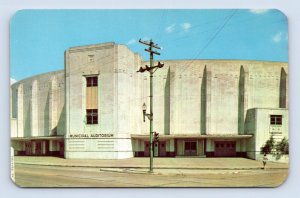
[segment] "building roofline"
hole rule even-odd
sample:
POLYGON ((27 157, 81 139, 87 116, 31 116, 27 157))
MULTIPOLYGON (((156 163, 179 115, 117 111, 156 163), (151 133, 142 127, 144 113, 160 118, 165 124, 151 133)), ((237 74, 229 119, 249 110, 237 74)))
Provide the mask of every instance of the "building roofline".
POLYGON ((93 44, 83 45, 70 47, 65 51, 72 50, 76 50, 90 48, 100 47, 107 46, 112 46, 117 44, 114 42, 106 42, 104 43, 93 44))
POLYGON ((62 69, 60 70, 52 71, 44 73, 34 75, 23 79, 19 80, 14 83, 10 85, 11 87, 16 84, 21 83, 25 81, 30 80, 32 77, 32 79, 34 78, 38 78, 44 75, 47 75, 52 73, 53 74, 62 72, 63 73, 64 73, 64 69, 62 69))
MULTIPOLYGON (((162 61, 160 62, 166 61, 170 62, 185 61, 203 61, 201 62, 209 61, 226 62, 243 62, 256 63, 260 63, 264 62, 265 63, 269 63, 288 64, 288 62, 280 61, 264 60, 257 60, 241 59, 171 59, 173 60, 168 59, 162 60, 164 59, 154 60, 156 61, 162 61)), ((149 62, 149 60, 147 61, 143 61, 145 62, 149 62)))

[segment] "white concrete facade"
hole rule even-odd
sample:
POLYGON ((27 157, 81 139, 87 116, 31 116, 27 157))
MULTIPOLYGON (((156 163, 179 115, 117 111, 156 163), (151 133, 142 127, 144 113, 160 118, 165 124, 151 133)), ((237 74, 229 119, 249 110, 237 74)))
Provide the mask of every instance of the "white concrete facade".
MULTIPOLYGON (((113 43, 106 43, 93 45, 73 47, 65 51, 65 66, 64 70, 40 75, 17 82, 11 86, 11 126, 12 142, 17 154, 61 154, 66 158, 95 159, 118 159, 136 156, 147 156, 149 152, 149 121, 143 122, 142 107, 144 102, 149 106, 149 73, 136 73, 139 67, 148 63, 143 61, 140 55, 129 50, 126 46, 113 43), (97 124, 89 124, 87 120, 86 105, 87 77, 97 77, 97 124)), ((250 61, 239 60, 165 60, 163 68, 157 70, 154 75, 154 130, 160 134, 160 142, 154 147, 156 155, 169 157, 190 155, 200 157, 227 156, 242 156, 257 159, 260 148, 273 133, 271 128, 279 128, 270 124, 270 115, 282 115, 284 119, 280 131, 276 136, 278 140, 288 136, 288 64, 284 62, 250 61), (254 111, 256 116, 249 117, 254 111)))

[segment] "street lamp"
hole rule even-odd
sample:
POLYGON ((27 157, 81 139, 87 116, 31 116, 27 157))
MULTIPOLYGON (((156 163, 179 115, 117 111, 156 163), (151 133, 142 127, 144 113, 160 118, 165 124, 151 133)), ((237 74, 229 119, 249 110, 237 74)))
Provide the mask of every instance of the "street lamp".
POLYGON ((146 112, 147 107, 145 103, 144 103, 142 107, 143 113, 143 120, 145 123, 145 117, 148 116, 146 117, 150 120, 152 120, 152 114, 150 114, 152 113, 148 114, 146 112))
POLYGON ((146 111, 147 107, 145 103, 144 103, 142 107, 143 113, 143 120, 145 123, 145 119, 146 111))

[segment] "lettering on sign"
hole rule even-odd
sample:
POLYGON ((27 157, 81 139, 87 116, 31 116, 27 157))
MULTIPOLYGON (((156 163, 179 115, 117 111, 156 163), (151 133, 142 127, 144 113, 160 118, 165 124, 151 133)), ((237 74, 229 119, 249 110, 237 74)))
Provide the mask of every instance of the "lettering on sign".
POLYGON ((270 126, 269 132, 271 133, 269 134, 282 134, 282 128, 279 124, 279 126, 270 126))
POLYGON ((114 134, 106 134, 101 133, 97 134, 69 134, 68 137, 71 138, 113 138, 114 136, 114 134))
POLYGON ((283 133, 281 132, 270 132, 270 134, 275 135, 281 135, 283 133))

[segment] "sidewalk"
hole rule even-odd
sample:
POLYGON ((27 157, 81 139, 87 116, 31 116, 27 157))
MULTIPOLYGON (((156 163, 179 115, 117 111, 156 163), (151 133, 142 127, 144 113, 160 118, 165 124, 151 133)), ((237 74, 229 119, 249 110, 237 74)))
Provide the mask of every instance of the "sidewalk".
MULTIPOLYGON (((254 160, 242 158, 154 158, 154 165, 155 169, 171 169, 204 170, 243 170, 262 169, 262 162, 254 160)), ((75 167, 107 168, 119 168, 123 168, 147 169, 149 166, 149 158, 135 158, 112 160, 100 160, 78 159, 67 159, 55 157, 41 157, 15 156, 15 163, 20 164, 52 166, 75 167)), ((267 169, 288 169, 288 163, 283 163, 267 162, 267 169)))

